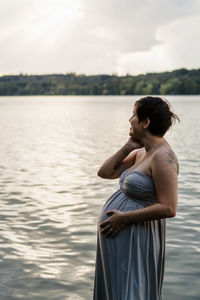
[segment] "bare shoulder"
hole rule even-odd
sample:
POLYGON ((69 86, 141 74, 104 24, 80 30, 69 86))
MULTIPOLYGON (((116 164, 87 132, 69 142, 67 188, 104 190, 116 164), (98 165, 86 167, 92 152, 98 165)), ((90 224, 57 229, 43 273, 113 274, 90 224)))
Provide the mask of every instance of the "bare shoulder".
POLYGON ((166 150, 164 158, 165 158, 166 163, 167 163, 172 166, 172 167, 178 175, 179 173, 179 166, 178 159, 174 151, 170 148, 167 150, 166 150))
POLYGON ((146 152, 144 147, 142 148, 137 149, 136 156, 138 158, 140 158, 144 156, 146 152))
POLYGON ((127 156, 122 162, 121 164, 120 162, 120 165, 124 163, 130 163, 130 165, 134 164, 135 162, 136 157, 137 157, 141 154, 139 153, 143 153, 144 152, 144 148, 138 148, 140 149, 135 149, 127 155, 127 156))
POLYGON ((119 178, 122 173, 122 172, 131 167, 135 164, 137 159, 138 159, 138 154, 142 152, 143 154, 144 150, 140 149, 136 149, 129 153, 125 159, 121 162, 117 162, 115 166, 114 165, 115 172, 110 176, 106 178, 113 179, 119 178))
POLYGON ((152 163, 157 165, 157 164, 161 167, 165 168, 169 170, 171 169, 172 170, 177 174, 179 174, 179 165, 177 156, 174 151, 169 144, 164 144, 164 145, 158 148, 153 155, 152 159, 152 163))

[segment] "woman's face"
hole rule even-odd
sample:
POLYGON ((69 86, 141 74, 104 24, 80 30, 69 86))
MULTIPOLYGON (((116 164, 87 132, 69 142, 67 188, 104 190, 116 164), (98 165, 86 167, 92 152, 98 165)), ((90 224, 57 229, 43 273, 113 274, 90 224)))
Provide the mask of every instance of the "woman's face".
POLYGON ((137 114, 137 106, 136 104, 134 105, 133 114, 129 120, 131 126, 130 129, 129 135, 133 137, 134 138, 139 139, 141 136, 142 122, 139 123, 138 117, 137 114))

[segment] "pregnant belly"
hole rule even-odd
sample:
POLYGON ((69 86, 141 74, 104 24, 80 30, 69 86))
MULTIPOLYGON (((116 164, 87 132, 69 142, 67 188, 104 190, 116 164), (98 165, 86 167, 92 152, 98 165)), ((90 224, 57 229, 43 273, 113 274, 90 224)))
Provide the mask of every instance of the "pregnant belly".
POLYGON ((107 200, 103 207, 99 217, 99 221, 102 222, 110 217, 105 213, 110 210, 114 210, 127 211, 140 209, 145 207, 146 205, 140 200, 138 203, 137 199, 131 198, 124 193, 124 192, 119 189, 107 200))

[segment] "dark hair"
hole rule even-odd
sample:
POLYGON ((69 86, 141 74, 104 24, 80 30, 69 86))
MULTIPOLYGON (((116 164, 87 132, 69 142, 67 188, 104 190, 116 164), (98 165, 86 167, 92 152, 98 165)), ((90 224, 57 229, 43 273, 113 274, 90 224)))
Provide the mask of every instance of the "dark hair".
POLYGON ((163 136, 170 127, 172 124, 176 122, 177 119, 180 123, 180 121, 177 115, 173 113, 170 109, 170 105, 168 101, 159 97, 149 96, 147 96, 140 99, 135 103, 137 106, 137 114, 139 122, 140 122, 148 118, 150 119, 150 124, 148 128, 149 132, 153 135, 159 136, 163 136))

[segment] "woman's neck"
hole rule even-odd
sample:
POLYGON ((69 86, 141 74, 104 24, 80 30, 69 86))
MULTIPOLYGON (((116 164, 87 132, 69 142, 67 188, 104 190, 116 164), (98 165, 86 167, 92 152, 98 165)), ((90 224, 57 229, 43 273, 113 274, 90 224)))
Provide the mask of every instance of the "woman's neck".
POLYGON ((151 135, 147 134, 149 135, 143 137, 141 140, 141 142, 144 146, 147 153, 151 151, 156 149, 159 145, 166 143, 166 140, 162 137, 155 136, 151 135))

